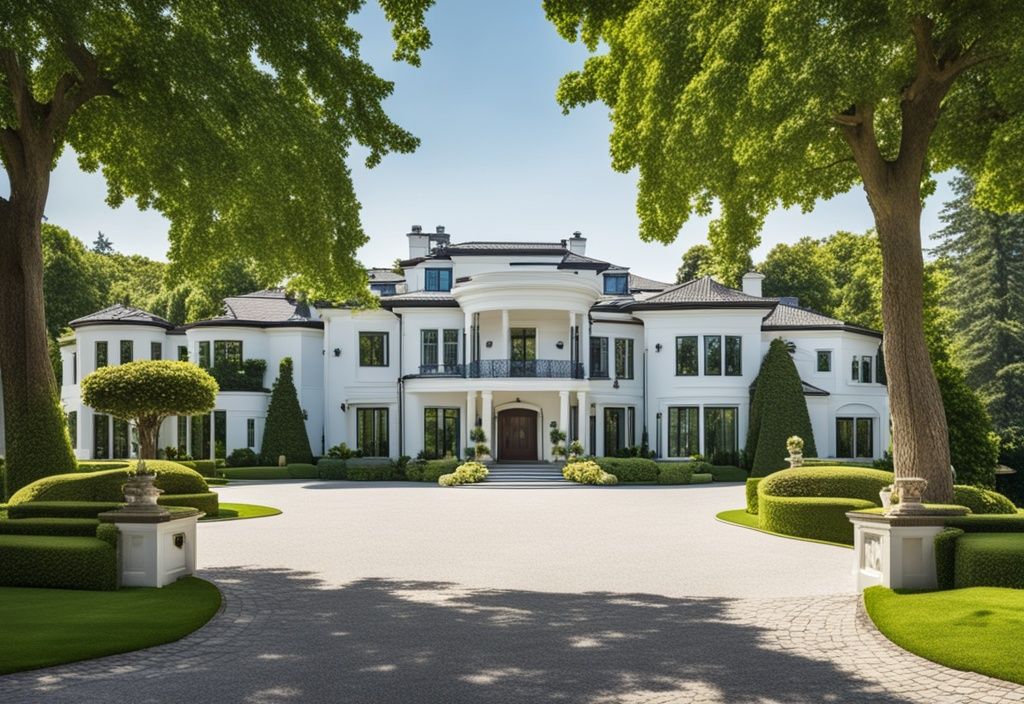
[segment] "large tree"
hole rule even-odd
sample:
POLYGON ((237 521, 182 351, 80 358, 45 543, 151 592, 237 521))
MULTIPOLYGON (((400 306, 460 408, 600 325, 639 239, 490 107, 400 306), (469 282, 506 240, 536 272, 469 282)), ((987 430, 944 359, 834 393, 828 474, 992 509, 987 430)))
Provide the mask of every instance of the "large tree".
POLYGON ((837 292, 834 288, 830 260, 821 242, 809 237, 804 237, 792 244, 780 243, 771 249, 758 270, 766 276, 762 286, 766 296, 796 296, 801 306, 828 314, 833 310, 837 292))
MULTIPOLYGON (((390 151, 411 152, 418 140, 389 120, 381 104, 394 87, 360 58, 359 34, 348 25, 362 1, 224 0, 212 3, 177 0, 54 0, 50 2, 5 2, 0 10, 0 153, 10 184, 10 196, 0 200, 0 368, 3 374, 8 469, 19 477, 74 468, 48 356, 43 301, 40 228, 49 189, 50 173, 61 151, 71 146, 86 171, 103 170, 112 206, 134 197, 141 207, 154 207, 170 220, 171 261, 179 274, 213 259, 257 256, 260 275, 271 280, 298 273, 296 285, 335 299, 349 298, 363 289, 366 276, 353 255, 366 240, 346 159, 354 142, 366 147, 370 166, 390 151)), ((422 17, 433 0, 378 0, 393 27, 397 58, 417 64, 419 52, 430 45, 422 17)))
POLYGON ((863 184, 875 221, 883 256, 883 320, 897 475, 928 478, 927 500, 950 501, 952 496, 946 423, 923 332, 923 264, 920 229, 921 202, 932 189, 932 171, 956 168, 977 178, 976 199, 1000 210, 1024 205, 1024 96, 1019 77, 1024 69, 1024 2, 998 0, 961 3, 938 0, 620 0, 545 0, 546 13, 567 40, 582 40, 593 54, 581 70, 564 76, 557 95, 565 110, 600 100, 609 106, 613 123, 611 150, 613 167, 623 171, 639 168, 638 208, 643 239, 672 242, 690 215, 710 213, 716 201, 721 210, 708 228, 711 243, 726 261, 738 261, 756 242, 766 214, 778 206, 811 209, 819 201, 863 184))

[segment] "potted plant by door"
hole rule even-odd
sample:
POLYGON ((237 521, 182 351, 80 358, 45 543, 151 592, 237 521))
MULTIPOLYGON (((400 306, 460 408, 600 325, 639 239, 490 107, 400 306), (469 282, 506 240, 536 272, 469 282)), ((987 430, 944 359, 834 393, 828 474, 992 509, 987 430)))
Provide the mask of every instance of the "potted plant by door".
POLYGON ((552 445, 552 452, 553 460, 556 464, 560 462, 564 465, 564 460, 568 455, 568 450, 564 444, 567 437, 565 432, 561 430, 557 427, 553 427, 550 432, 550 438, 552 445))
POLYGON ((490 448, 486 445, 487 439, 486 434, 481 426, 475 426, 470 433, 470 439, 474 442, 473 453, 475 461, 486 464, 492 461, 490 448))

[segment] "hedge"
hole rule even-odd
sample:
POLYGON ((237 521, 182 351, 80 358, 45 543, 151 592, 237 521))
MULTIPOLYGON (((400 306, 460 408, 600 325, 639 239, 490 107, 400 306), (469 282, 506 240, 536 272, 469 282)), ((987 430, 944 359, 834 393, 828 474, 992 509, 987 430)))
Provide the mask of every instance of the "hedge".
POLYGON ((205 477, 212 477, 216 476, 217 470, 217 462, 214 460, 190 460, 186 461, 180 461, 176 463, 192 469, 205 477))
POLYGON ((22 535, 0 535, 0 586, 96 590, 116 590, 118 585, 117 529, 111 525, 99 525, 94 537, 22 535))
POLYGON ((290 479, 291 477, 286 467, 272 466, 264 466, 260 467, 251 467, 225 468, 218 470, 221 476, 229 479, 248 480, 259 480, 290 479))
POLYGON ((693 463, 659 463, 659 468, 658 483, 664 485, 690 484, 693 473, 693 463))
POLYGON ((946 528, 935 536, 934 544, 937 578, 937 585, 940 590, 953 589, 955 581, 955 555, 957 539, 964 534, 963 530, 956 528, 946 528))
POLYGON ((748 478, 745 485, 746 491, 746 510, 748 514, 758 515, 758 486, 763 478, 748 478))
POLYGON ((853 525, 845 514, 849 511, 871 508, 877 505, 869 500, 857 498, 810 496, 772 496, 764 492, 765 481, 761 481, 759 495, 759 524, 764 530, 799 537, 852 545, 854 536, 853 525))
POLYGON ((78 470, 84 472, 93 472, 114 469, 126 468, 132 465, 130 460, 122 461, 80 461, 78 465, 78 470))
POLYGON ((697 484, 712 483, 714 480, 714 476, 709 473, 693 473, 690 478, 690 484, 697 484))
POLYGON ((350 462, 346 467, 346 479, 356 481, 390 481, 400 478, 395 467, 391 464, 353 464, 350 462))
POLYGON ((711 465, 709 471, 717 482, 742 482, 748 480, 748 475, 747 471, 738 467, 729 465, 711 465))
POLYGON ((969 533, 1024 533, 1024 513, 1018 513, 1014 515, 988 514, 953 517, 946 519, 945 525, 950 528, 957 528, 969 533))
MULTIPOLYGON (((96 472, 61 474, 42 478, 24 487, 10 497, 9 504, 14 505, 34 501, 121 501, 123 497, 122 485, 130 478, 130 469, 115 469, 96 472)), ((150 460, 145 464, 157 473, 155 485, 168 494, 184 494, 205 493, 209 490, 204 478, 195 471, 176 463, 168 461, 150 460)))
POLYGON ((323 458, 318 461, 316 467, 317 475, 320 480, 342 480, 346 479, 346 465, 345 461, 341 459, 323 458))
POLYGON ((460 464, 460 460, 454 459, 439 459, 437 460, 415 460, 408 463, 405 472, 405 479, 412 481, 419 481, 436 483, 443 474, 453 473, 460 464))
POLYGON ((643 458, 609 458, 601 457, 594 460, 599 467, 606 472, 615 475, 619 482, 657 482, 659 475, 659 465, 652 460, 643 458))
POLYGON ((880 470, 845 467, 816 467, 794 469, 774 473, 762 479, 758 487, 759 497, 763 509, 763 498, 766 494, 774 496, 805 497, 832 497, 855 498, 871 502, 874 507, 880 505, 879 492, 885 487, 893 483, 893 474, 880 470))
POLYGON ((0 520, 0 534, 7 535, 38 535, 95 537, 99 522, 94 518, 26 518, 11 520, 0 520))
POLYGON ((954 499, 953 503, 968 507, 973 514, 1017 514, 1017 510, 1014 504, 1007 498, 997 492, 972 486, 960 485, 954 485, 954 499))
POLYGON ((292 463, 287 465, 286 469, 290 478, 295 479, 319 479, 319 474, 316 466, 309 463, 292 463))
POLYGON ((172 506, 189 507, 197 509, 204 512, 208 515, 215 516, 219 510, 219 495, 215 492, 201 492, 203 493, 181 494, 167 494, 161 495, 158 499, 158 504, 165 506, 172 506))
POLYGON ((9 519, 44 518, 87 518, 96 519, 100 513, 120 509, 124 504, 120 502, 59 501, 38 501, 8 507, 7 511, 9 519))
POLYGON ((960 536, 956 541, 954 572, 954 588, 980 587, 980 586, 1024 589, 1024 536, 1010 533, 973 533, 960 536))

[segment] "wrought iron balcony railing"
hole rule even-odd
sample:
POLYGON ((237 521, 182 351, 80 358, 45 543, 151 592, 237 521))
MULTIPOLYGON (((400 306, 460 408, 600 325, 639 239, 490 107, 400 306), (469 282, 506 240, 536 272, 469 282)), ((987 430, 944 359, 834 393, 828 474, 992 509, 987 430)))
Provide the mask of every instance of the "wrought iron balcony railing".
POLYGON ((449 376, 464 377, 466 366, 461 364, 436 364, 434 365, 421 365, 419 368, 419 374, 423 376, 449 376))
POLYGON ((512 377, 533 378, 564 378, 583 379, 583 367, 581 363, 568 360, 521 360, 499 359, 497 360, 479 360, 469 364, 469 376, 473 378, 508 378, 512 377))

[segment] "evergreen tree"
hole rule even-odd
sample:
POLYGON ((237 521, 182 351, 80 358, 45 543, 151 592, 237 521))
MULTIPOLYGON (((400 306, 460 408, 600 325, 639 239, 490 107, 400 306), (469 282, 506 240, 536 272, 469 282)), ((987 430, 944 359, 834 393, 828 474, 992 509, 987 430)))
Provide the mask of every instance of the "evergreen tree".
POLYGON ((703 244, 698 244, 692 246, 683 253, 676 277, 676 285, 688 282, 712 273, 712 256, 710 246, 703 244))
POLYGON ((948 425, 951 463, 956 472, 957 483, 981 486, 991 488, 995 487, 995 468, 999 460, 1000 446, 999 437, 994 433, 991 420, 979 395, 967 383, 963 371, 947 360, 939 360, 934 363, 948 425))
POLYGON ((758 270, 765 275, 764 286, 764 296, 795 296, 799 298, 800 305, 826 314, 832 313, 836 295, 824 250, 820 241, 808 237, 804 237, 792 245, 779 244, 772 248, 758 270))
POLYGON ((274 384, 266 422, 260 456, 261 463, 271 466, 277 465, 279 456, 284 455, 289 463, 308 463, 312 461, 312 455, 304 420, 293 379, 293 364, 291 358, 287 357, 281 360, 278 378, 274 384))
POLYGON ((946 205, 941 216, 946 226, 936 237, 943 241, 936 251, 947 263, 951 284, 947 289, 946 303, 955 312, 953 325, 956 342, 953 349, 954 360, 965 370, 967 383, 979 392, 996 426, 1001 429, 1024 424, 1024 214, 1001 215, 974 207, 971 202, 975 188, 968 178, 956 178, 953 183, 956 198, 946 205))
POLYGON ((809 416, 798 372, 784 340, 777 338, 770 343, 768 352, 764 358, 757 378, 751 409, 746 450, 752 477, 765 476, 784 467, 787 450, 787 439, 795 434, 804 440, 804 455, 816 458, 817 453, 809 416))

